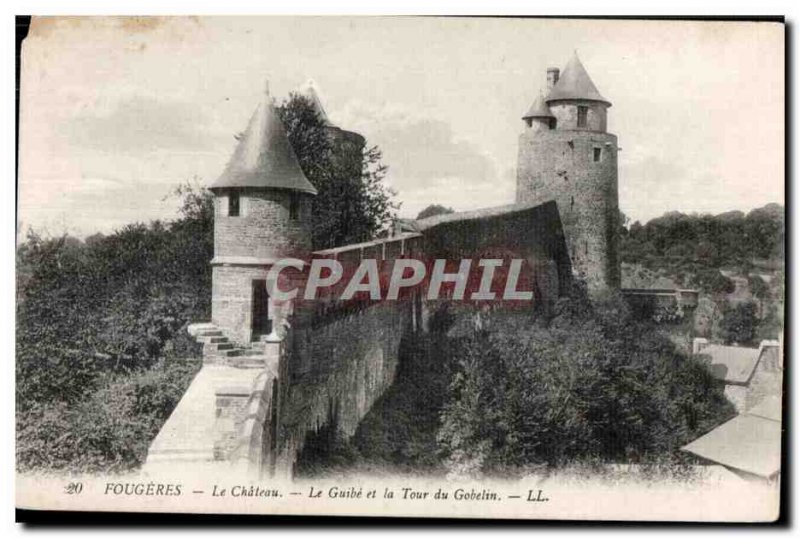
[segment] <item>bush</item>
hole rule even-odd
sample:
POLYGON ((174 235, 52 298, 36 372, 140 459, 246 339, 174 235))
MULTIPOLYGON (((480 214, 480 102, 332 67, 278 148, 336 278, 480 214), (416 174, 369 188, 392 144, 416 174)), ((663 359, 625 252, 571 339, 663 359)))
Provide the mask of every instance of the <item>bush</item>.
POLYGON ((703 291, 710 294, 727 294, 732 293, 735 289, 735 285, 733 281, 723 275, 716 269, 700 270, 695 276, 693 280, 693 284, 703 291))
POLYGON ((748 276, 748 285, 750 289, 751 294, 758 299, 763 300, 767 300, 771 298, 771 293, 769 287, 759 275, 748 276))
POLYGON ((645 462, 681 459, 676 449, 732 416, 734 411, 723 395, 723 388, 699 360, 679 354, 667 339, 659 335, 653 326, 630 319, 623 302, 616 298, 590 314, 581 314, 579 308, 562 308, 564 319, 557 319, 547 328, 531 327, 525 334, 480 333, 451 349, 458 366, 450 387, 449 400, 444 409, 438 439, 450 473, 472 475, 500 471, 506 468, 540 464, 555 467, 577 462, 645 462))
POLYGON ((210 196, 193 186, 181 188, 183 217, 173 222, 130 225, 108 236, 94 235, 84 242, 70 237, 45 239, 32 232, 17 250, 16 401, 18 467, 22 469, 122 470, 142 462, 149 444, 188 383, 188 373, 198 366, 176 363, 176 356, 200 356, 197 344, 187 341, 186 324, 209 318, 211 274, 208 262, 213 254, 213 216, 210 196))
POLYGON ((735 304, 734 306, 726 305, 723 311, 723 315, 720 325, 720 337, 728 344, 734 343, 741 344, 752 344, 756 338, 759 322, 757 314, 757 305, 751 301, 735 304))
POLYGON ((17 422, 17 466, 19 470, 59 470, 114 473, 133 469, 144 463, 149 445, 182 396, 200 366, 200 361, 159 361, 152 368, 129 375, 107 376, 84 400, 71 404, 64 401, 32 403, 17 422))

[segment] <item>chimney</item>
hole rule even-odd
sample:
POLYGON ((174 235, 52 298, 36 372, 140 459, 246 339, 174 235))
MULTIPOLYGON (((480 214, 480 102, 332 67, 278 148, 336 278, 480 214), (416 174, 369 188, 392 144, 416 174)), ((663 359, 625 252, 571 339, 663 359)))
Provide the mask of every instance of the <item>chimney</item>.
POLYGON ((560 72, 559 68, 551 67, 547 69, 547 87, 548 91, 552 90, 558 81, 560 72))

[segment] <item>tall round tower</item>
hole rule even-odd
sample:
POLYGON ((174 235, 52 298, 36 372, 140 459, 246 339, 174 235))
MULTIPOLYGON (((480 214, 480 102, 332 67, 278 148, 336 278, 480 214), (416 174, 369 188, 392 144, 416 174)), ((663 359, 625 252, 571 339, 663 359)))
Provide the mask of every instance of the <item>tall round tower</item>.
POLYGON ((547 74, 548 93, 545 99, 540 95, 523 118, 526 126, 519 140, 516 201, 520 203, 556 201, 572 264, 573 273, 586 283, 591 294, 595 296, 606 290, 619 288, 620 282, 617 230, 619 215, 618 205, 617 138, 606 131, 607 110, 612 104, 598 92, 576 53, 562 72, 555 68, 549 68, 547 74))
POLYGON ((212 281, 212 322, 234 341, 243 344, 271 333, 275 306, 267 294, 266 278, 269 270, 276 261, 284 257, 306 258, 311 250, 311 202, 317 191, 301 170, 282 123, 275 110, 267 88, 223 173, 210 187, 215 199, 214 251, 212 281))
POLYGON ((358 178, 362 172, 362 154, 365 144, 365 139, 361 134, 341 128, 332 122, 326 112, 320 96, 320 91, 314 80, 310 79, 299 89, 300 95, 304 96, 310 102, 323 125, 333 148, 333 154, 338 161, 338 165, 349 171, 347 175, 358 178))

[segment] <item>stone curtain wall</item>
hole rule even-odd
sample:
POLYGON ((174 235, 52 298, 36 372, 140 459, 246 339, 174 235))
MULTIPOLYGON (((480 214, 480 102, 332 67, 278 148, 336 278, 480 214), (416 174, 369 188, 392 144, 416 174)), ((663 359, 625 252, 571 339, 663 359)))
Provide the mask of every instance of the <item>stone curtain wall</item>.
MULTIPOLYGON (((361 420, 394 380, 400 359, 403 338, 413 338, 423 325, 423 313, 437 308, 436 301, 424 301, 419 296, 427 291, 426 286, 398 301, 336 301, 347 281, 343 282, 312 302, 298 303, 279 368, 276 438, 274 455, 276 474, 291 475, 293 466, 309 435, 324 428, 334 430, 347 439, 354 434, 361 420)), ((314 256, 336 258, 346 267, 355 267, 363 258, 389 262, 405 256, 427 261, 438 258, 453 260, 470 257, 475 265, 480 257, 523 258, 533 278, 535 303, 516 304, 520 308, 550 307, 566 289, 571 277, 571 267, 555 203, 535 207, 513 208, 499 215, 453 220, 429 226, 423 234, 413 234, 318 252, 314 256)), ((481 303, 456 308, 462 316, 470 316, 481 303)), ((392 263, 379 264, 384 278, 391 272, 392 263)), ((265 415, 264 432, 270 428, 269 415, 265 415)))
MULTIPOLYGON (((343 303, 334 299, 343 289, 345 281, 336 286, 322 290, 316 301, 296 304, 296 313, 286 353, 281 355, 275 473, 288 475, 309 434, 329 426, 345 437, 352 436, 361 420, 394 380, 398 365, 401 339, 413 334, 411 301, 354 301, 343 303)), ((421 238, 418 234, 374 241, 315 253, 316 257, 334 257, 347 267, 355 267, 362 258, 386 261, 420 254, 421 238)), ((391 271, 391 262, 381 265, 384 271, 391 271)))
MULTIPOLYGON (((524 258, 525 264, 522 276, 533 275, 534 307, 550 308, 561 294, 567 292, 571 277, 571 267, 555 202, 541 205, 517 210, 511 210, 499 215, 441 222, 425 231, 425 249, 430 257, 451 259, 472 258, 475 265, 480 258, 524 258)), ((498 282, 498 299, 493 303, 500 303, 503 282, 498 282)), ((521 276, 520 289, 523 285, 521 276)))
POLYGON ((302 448, 306 435, 325 426, 331 427, 347 438, 353 435, 359 423, 375 402, 393 382, 399 362, 400 341, 405 334, 410 334, 410 304, 401 302, 376 304, 316 327, 295 332, 294 352, 288 361, 288 386, 283 400, 279 435, 284 449, 299 452, 302 448))
POLYGON ((293 330, 293 349, 282 358, 277 407, 277 424, 271 424, 267 413, 261 431, 274 431, 276 439, 272 446, 267 445, 267 437, 262 437, 264 449, 262 472, 272 462, 269 474, 290 477, 293 472, 293 466, 309 435, 325 427, 331 428, 347 439, 352 436, 361 420, 394 380, 398 365, 401 341, 404 335, 410 335, 410 305, 406 303, 379 303, 313 327, 293 330))

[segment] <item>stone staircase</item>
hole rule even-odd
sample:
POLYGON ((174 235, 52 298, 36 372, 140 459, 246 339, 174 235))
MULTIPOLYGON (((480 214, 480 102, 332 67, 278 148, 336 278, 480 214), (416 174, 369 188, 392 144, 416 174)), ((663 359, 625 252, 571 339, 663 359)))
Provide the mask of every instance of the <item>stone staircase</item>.
POLYGON ((259 340, 244 346, 239 345, 233 342, 213 323, 197 323, 189 326, 188 331, 193 338, 203 345, 203 357, 204 363, 215 364, 221 364, 243 368, 264 368, 269 360, 276 357, 279 353, 279 342, 268 341, 266 336, 261 336, 259 340))

